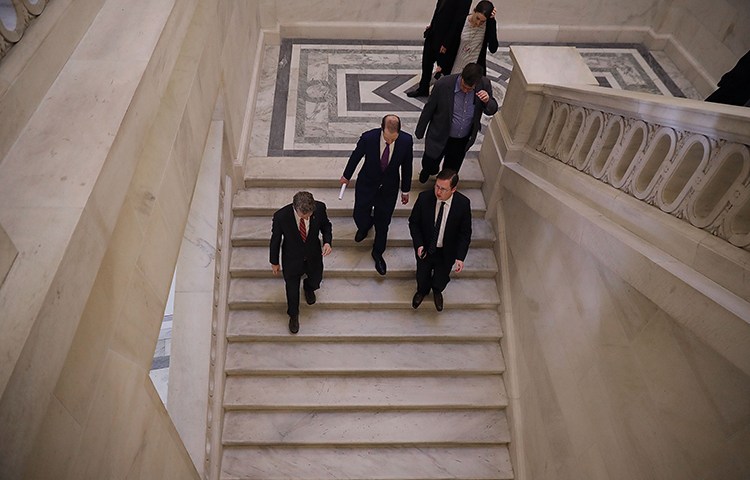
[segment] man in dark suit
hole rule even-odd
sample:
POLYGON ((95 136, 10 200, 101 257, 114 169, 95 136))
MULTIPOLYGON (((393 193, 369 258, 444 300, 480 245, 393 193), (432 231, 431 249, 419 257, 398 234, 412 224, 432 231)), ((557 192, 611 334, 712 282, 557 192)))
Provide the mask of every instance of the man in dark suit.
POLYGON ((445 159, 443 168, 459 171, 466 153, 473 144, 480 129, 482 114, 493 115, 498 111, 497 101, 493 98, 491 83, 482 73, 482 67, 474 63, 466 64, 461 74, 454 74, 442 77, 436 84, 419 118, 415 132, 416 138, 423 139, 426 130, 425 147, 419 181, 424 184, 430 176, 438 172, 441 159, 445 159))
POLYGON ((388 231, 400 188, 402 205, 408 203, 411 183, 413 156, 413 140, 411 135, 402 131, 399 117, 395 115, 386 115, 382 120, 380 129, 374 129, 363 133, 350 157, 340 180, 340 184, 348 184, 361 159, 366 158, 356 180, 353 217, 357 227, 355 241, 360 242, 366 237, 371 227, 375 225, 375 236, 372 253, 377 273, 385 276, 387 267, 383 257, 386 245, 388 231))
POLYGON ((422 72, 418 88, 407 93, 408 97, 428 97, 430 81, 434 64, 440 55, 446 54, 446 52, 457 49, 463 27, 471 5, 471 0, 438 0, 431 22, 424 31, 424 41, 422 61, 422 72))
POLYGON ((417 309, 429 291, 433 291, 434 304, 438 312, 443 310, 443 299, 442 292, 450 280, 450 272, 454 265, 456 273, 460 273, 464 268, 464 262, 471 240, 472 229, 470 199, 456 191, 459 176, 454 170, 442 170, 437 176, 433 191, 426 190, 419 194, 409 218, 409 227, 416 255, 417 267, 416 273, 417 289, 412 301, 412 307, 417 309))
POLYGON ((279 260, 279 253, 281 249, 281 261, 286 289, 290 332, 296 334, 299 329, 299 290, 301 277, 306 274, 303 286, 306 301, 309 306, 316 302, 315 292, 320 286, 323 270, 323 257, 331 253, 332 225, 327 216, 325 204, 314 199, 311 193, 303 191, 295 193, 292 203, 274 212, 272 223, 272 233, 270 243, 270 262, 275 276, 282 270, 279 260), (322 234, 323 244, 319 241, 322 234))

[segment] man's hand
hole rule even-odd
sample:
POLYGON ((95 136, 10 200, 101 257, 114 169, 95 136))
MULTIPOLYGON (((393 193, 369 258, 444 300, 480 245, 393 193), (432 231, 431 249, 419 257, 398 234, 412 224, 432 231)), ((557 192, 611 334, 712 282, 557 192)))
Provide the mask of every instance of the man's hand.
POLYGON ((460 273, 463 270, 464 266, 464 262, 460 260, 456 260, 455 265, 455 271, 456 273, 460 273))
POLYGON ((343 176, 340 179, 340 184, 344 185, 344 184, 348 186, 350 181, 351 180, 347 179, 343 176))
POLYGON ((444 54, 447 52, 447 48, 445 46, 441 45, 439 51, 439 53, 444 54))
POLYGON ((322 248, 322 255, 325 256, 329 255, 331 253, 332 249, 332 248, 329 243, 325 243, 322 248))
POLYGON ((402 193, 401 196, 401 202, 404 206, 405 205, 408 203, 409 199, 409 194, 408 192, 406 193, 402 193))
POLYGON ((420 259, 424 259, 426 255, 426 253, 423 246, 419 246, 417 249, 417 255, 420 259))
POLYGON ((272 264, 272 271, 274 275, 278 275, 279 274, 281 269, 279 264, 272 264))
POLYGON ((479 90, 481 91, 476 92, 476 96, 485 104, 489 101, 490 97, 488 93, 484 90, 479 90))
POLYGON ((493 10, 490 16, 490 18, 494 19, 496 15, 496 8, 493 8, 493 10))

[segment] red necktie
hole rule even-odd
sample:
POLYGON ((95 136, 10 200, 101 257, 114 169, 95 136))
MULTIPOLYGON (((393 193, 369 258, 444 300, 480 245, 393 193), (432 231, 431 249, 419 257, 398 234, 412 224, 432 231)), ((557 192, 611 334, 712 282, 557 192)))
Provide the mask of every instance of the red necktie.
POLYGON ((303 242, 306 242, 307 236, 307 232, 305 224, 304 219, 300 218, 299 229, 300 234, 303 242))
POLYGON ((390 144, 386 144, 385 148, 381 157, 381 171, 385 171, 388 165, 389 161, 389 150, 390 144))

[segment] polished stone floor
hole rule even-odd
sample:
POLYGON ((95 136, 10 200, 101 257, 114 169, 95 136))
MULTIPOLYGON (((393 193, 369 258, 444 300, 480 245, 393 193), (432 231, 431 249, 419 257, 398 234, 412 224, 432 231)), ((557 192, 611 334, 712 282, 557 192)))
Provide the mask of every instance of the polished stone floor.
MULTIPOLYGON (((362 131, 377 127, 384 113, 395 113, 401 116, 404 130, 412 133, 425 99, 408 98, 405 92, 416 86, 420 69, 421 44, 416 42, 401 43, 364 41, 302 40, 283 40, 281 45, 265 46, 249 154, 256 157, 275 156, 337 157, 348 156, 362 131)), ((639 44, 575 44, 577 49, 602 86, 668 96, 701 98, 695 90, 664 53, 649 51, 639 44)), ((151 377, 165 403, 167 392, 172 322, 176 321, 170 313, 165 318, 152 364, 151 377)), ((488 76, 492 82, 494 95, 501 106, 512 66, 508 45, 504 44, 488 58, 488 76)), ((471 151, 477 152, 481 143, 481 134, 471 151)), ((417 140, 414 150, 421 152, 423 143, 417 140)))

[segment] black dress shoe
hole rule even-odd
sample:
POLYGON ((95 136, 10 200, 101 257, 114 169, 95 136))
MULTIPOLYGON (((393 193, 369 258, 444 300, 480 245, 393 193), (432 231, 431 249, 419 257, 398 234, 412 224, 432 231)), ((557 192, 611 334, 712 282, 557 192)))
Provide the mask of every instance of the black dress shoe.
POLYGON ((355 242, 359 243, 367 237, 369 231, 367 231, 357 230, 357 231, 354 238, 355 242))
POLYGON ((439 311, 439 312, 443 310, 443 298, 442 293, 438 292, 433 292, 434 298, 434 303, 437 311, 439 311))
POLYGON ((298 333, 299 329, 299 316, 297 315, 290 315, 289 325, 289 329, 292 334, 294 334, 298 333))
POLYGON ((424 298, 424 295, 418 292, 416 292, 413 297, 412 302, 412 306, 415 310, 419 307, 422 302, 424 298))
POLYGON ((375 254, 373 251, 372 255, 373 259, 374 259, 376 271, 381 275, 386 275, 387 269, 386 263, 381 255, 375 254))
POLYGON ((423 184, 427 182, 430 176, 431 175, 423 170, 421 170, 419 174, 419 182, 423 184))
POLYGON ((314 291, 312 290, 303 289, 306 302, 308 305, 312 305, 316 303, 316 296, 314 291))
POLYGON ((425 97, 429 96, 429 91, 424 89, 417 88, 417 89, 407 92, 406 95, 411 98, 421 97, 425 97))

